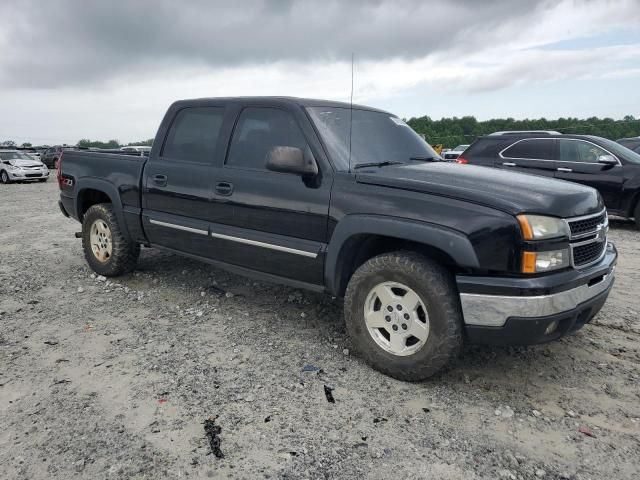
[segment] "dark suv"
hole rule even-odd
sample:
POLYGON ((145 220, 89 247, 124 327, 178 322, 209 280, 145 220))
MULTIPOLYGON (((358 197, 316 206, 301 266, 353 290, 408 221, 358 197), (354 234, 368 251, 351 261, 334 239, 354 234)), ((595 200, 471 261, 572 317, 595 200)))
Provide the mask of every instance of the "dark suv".
POLYGON ((600 193, 610 214, 634 219, 640 227, 640 155, 616 142, 595 136, 560 134, 556 132, 521 133, 515 132, 501 132, 482 137, 475 141, 457 161, 463 163, 493 167, 567 180, 596 188, 600 193))
POLYGON ((59 159, 62 152, 68 150, 72 149, 75 147, 65 146, 55 146, 47 149, 41 153, 41 161, 49 168, 57 168, 57 163, 59 159))
POLYGON ((637 153, 640 153, 640 136, 636 137, 626 138, 624 138, 617 140, 617 142, 633 151, 637 153))

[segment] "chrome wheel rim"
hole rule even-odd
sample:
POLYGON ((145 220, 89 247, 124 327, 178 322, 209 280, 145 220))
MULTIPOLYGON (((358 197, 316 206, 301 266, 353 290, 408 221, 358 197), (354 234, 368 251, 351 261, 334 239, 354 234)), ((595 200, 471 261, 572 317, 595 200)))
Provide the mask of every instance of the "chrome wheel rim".
POLYGON ((405 285, 397 282, 383 282, 373 287, 366 298, 364 308, 364 319, 369 333, 378 346, 384 350, 394 355, 401 356, 411 355, 419 351, 425 344, 429 336, 429 318, 424 302, 412 289, 405 285))
POLYGON ((109 227, 104 220, 98 219, 91 224, 90 235, 90 245, 95 258, 99 261, 103 263, 107 262, 112 257, 112 235, 109 227))

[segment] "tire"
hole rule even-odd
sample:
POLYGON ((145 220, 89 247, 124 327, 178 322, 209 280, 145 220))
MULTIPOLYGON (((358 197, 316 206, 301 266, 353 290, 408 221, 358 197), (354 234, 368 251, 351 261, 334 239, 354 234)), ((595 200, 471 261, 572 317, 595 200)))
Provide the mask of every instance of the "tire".
POLYGON ((48 179, 46 178, 42 179, 37 180, 41 183, 47 182, 48 179))
POLYGON ((12 182, 11 181, 6 171, 4 170, 3 169, 0 173, 0 182, 4 184, 8 184, 12 182))
POLYGON ((82 224, 82 242, 85 258, 90 267, 98 274, 109 277, 118 276, 134 270, 140 253, 140 245, 131 241, 121 230, 111 204, 102 203, 91 206, 85 213, 82 224), (94 232, 92 237, 92 228, 94 232))
MULTIPOLYGON (((381 255, 370 259, 357 269, 351 278, 346 290, 344 306, 346 327, 355 348, 366 362, 378 371, 397 379, 407 381, 420 381, 432 376, 441 370, 459 355, 463 344, 461 307, 453 275, 439 264, 417 253, 400 251, 381 255), (392 287, 391 294, 402 291, 393 287, 400 285, 407 289, 407 294, 399 299, 404 300, 410 292, 419 298, 419 306, 416 311, 404 307, 404 312, 393 310, 387 315, 384 303, 377 300, 370 302, 371 294, 382 286, 387 291, 392 287), (421 330, 419 326, 427 326, 427 336, 420 347, 417 343, 409 347, 410 339, 404 339, 403 353, 399 355, 380 346, 389 337, 388 348, 392 348, 391 339, 392 331, 388 325, 399 327, 396 333, 400 336, 410 335, 413 329, 421 330), (365 319, 365 308, 374 315, 384 313, 384 328, 371 330, 365 319), (394 315, 392 323, 385 323, 394 315)), ((391 297, 393 304, 399 297, 391 297)), ((378 317, 377 323, 383 321, 378 317)), ((410 298, 406 303, 411 304, 410 298)))

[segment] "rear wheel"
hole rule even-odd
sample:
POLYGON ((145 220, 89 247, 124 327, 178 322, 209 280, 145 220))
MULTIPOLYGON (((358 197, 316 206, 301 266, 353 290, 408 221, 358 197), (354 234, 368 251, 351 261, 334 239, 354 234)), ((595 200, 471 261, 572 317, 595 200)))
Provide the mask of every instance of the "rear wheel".
POLYGON ((0 172, 0 180, 3 184, 7 184, 11 183, 7 172, 3 170, 4 171, 0 172))
POLYGON ((117 276, 132 271, 135 267, 140 251, 140 245, 131 241, 121 230, 111 204, 102 203, 94 205, 88 209, 83 218, 82 239, 85 258, 93 270, 100 275, 109 276, 117 276))
POLYGON ((462 344, 462 316, 457 292, 452 275, 442 266, 423 256, 412 252, 396 252, 373 257, 356 270, 349 283, 345 297, 345 322, 354 345, 366 362, 385 374, 401 380, 416 381, 430 377, 446 366, 459 354, 462 344))

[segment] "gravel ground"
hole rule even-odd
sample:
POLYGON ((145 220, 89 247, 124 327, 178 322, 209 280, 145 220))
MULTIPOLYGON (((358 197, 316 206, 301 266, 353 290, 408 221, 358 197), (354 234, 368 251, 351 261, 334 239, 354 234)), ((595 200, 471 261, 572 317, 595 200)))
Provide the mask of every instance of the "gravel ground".
POLYGON ((143 250, 137 272, 114 280, 95 277, 84 262, 80 241, 73 236, 80 226, 58 212, 56 184, 0 185, 0 323, 0 479, 138 478, 385 478, 638 479, 640 452, 640 276, 639 233, 630 223, 613 222, 610 236, 620 251, 616 286, 603 310, 589 327, 554 344, 528 348, 469 347, 453 368, 429 381, 415 384, 399 382, 375 372, 349 352, 340 301, 309 292, 253 281, 180 257, 152 250, 143 250), (212 454, 205 428, 219 440, 223 459, 212 454), (328 403, 324 386, 331 388, 335 403, 328 403))

